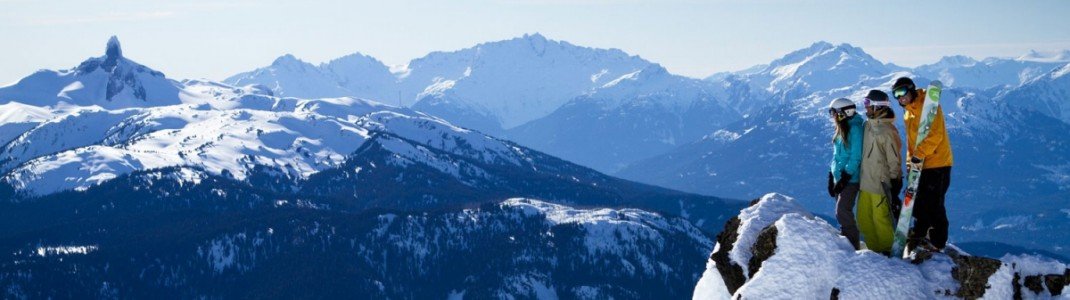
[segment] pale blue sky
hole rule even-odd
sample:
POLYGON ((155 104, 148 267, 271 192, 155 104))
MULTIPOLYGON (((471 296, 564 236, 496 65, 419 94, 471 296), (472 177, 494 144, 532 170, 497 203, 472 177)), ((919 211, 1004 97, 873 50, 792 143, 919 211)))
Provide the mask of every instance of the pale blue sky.
POLYGON ((95 1, 0 0, 0 85, 6 85, 40 68, 60 69, 73 67, 87 57, 102 55, 107 37, 118 34, 127 56, 176 78, 206 78, 215 80, 266 65, 287 52, 314 64, 355 52, 371 55, 390 65, 406 63, 431 51, 447 51, 469 47, 481 42, 506 39, 537 31, 550 38, 585 46, 620 49, 662 64, 674 73, 700 78, 718 71, 732 71, 767 62, 790 51, 807 46, 816 41, 845 42, 861 47, 880 60, 908 66, 932 62, 945 55, 964 54, 980 58, 990 56, 1017 56, 1029 50, 1070 50, 1070 1, 938 1, 796 1, 592 0, 344 1, 95 1))

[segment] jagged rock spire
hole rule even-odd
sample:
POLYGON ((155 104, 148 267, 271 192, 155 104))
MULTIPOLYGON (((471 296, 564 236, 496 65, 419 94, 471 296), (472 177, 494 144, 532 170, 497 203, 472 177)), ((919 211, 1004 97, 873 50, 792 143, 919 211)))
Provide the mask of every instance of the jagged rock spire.
POLYGON ((107 43, 106 54, 107 58, 118 58, 122 57, 122 52, 119 40, 118 40, 117 36, 111 36, 107 43))
POLYGON ((110 70, 114 67, 119 59, 122 58, 122 52, 119 40, 118 40, 117 36, 113 36, 108 40, 105 55, 105 59, 103 65, 104 69, 110 70))

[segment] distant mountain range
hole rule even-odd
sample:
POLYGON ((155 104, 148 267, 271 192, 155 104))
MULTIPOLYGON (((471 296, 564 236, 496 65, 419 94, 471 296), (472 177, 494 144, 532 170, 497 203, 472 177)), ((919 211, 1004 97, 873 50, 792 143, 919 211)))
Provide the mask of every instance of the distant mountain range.
POLYGON ((461 127, 424 113, 351 97, 305 99, 279 96, 264 84, 238 87, 216 82, 172 80, 125 57, 116 38, 110 40, 103 57, 91 58, 72 70, 39 72, 0 90, 4 134, 0 154, 0 285, 6 298, 148 297, 165 294, 187 297, 343 296, 414 297, 498 297, 503 295, 541 297, 684 297, 702 271, 699 262, 712 245, 709 237, 743 202, 679 192, 615 178, 511 142, 461 127))
MULTIPOLYGON (((558 54, 575 58, 559 58, 551 65, 600 79, 597 83, 577 89, 575 85, 547 85, 548 89, 570 90, 574 98, 543 97, 548 110, 500 127, 489 121, 472 127, 592 168, 638 181, 702 194, 746 198, 772 190, 798 196, 802 203, 815 210, 832 210, 822 193, 830 130, 821 109, 834 98, 847 97, 860 102, 867 89, 888 89, 897 76, 913 76, 921 86, 936 78, 946 83, 950 100, 945 105, 957 160, 951 196, 951 205, 979 204, 975 207, 951 211, 962 224, 956 226, 962 238, 982 238, 987 230, 971 236, 966 224, 985 223, 1023 214, 1000 211, 1008 199, 1046 208, 1070 208, 1066 186, 1070 154, 1062 144, 1067 137, 1068 62, 1067 54, 1031 52, 1016 58, 986 58, 981 60, 959 55, 948 56, 935 63, 909 68, 882 62, 853 45, 818 42, 775 60, 740 71, 716 73, 701 81, 671 74, 650 61, 613 63, 618 51, 592 49, 549 41, 573 49, 558 54), (580 60, 574 57, 600 57, 601 66, 588 69, 584 63, 562 68, 559 62, 580 60), (623 70, 616 73, 590 73, 600 69, 623 70)), ((548 67, 507 68, 487 65, 528 66, 506 60, 472 60, 464 53, 508 49, 517 60, 540 60, 527 52, 546 38, 536 35, 485 44, 455 52, 430 54, 434 59, 457 62, 450 70, 496 69, 494 84, 468 86, 454 92, 455 98, 439 97, 440 108, 428 109, 415 97, 404 97, 414 108, 451 120, 471 120, 474 115, 506 117, 460 99, 471 89, 487 89, 483 94, 525 96, 529 94, 496 83, 522 84, 532 77, 563 78, 548 67)), ((1021 238, 1031 246, 1062 253, 1070 250, 1067 239, 1037 244, 1021 238)), ((424 83, 419 88, 451 91, 456 88, 424 83)), ((499 105, 529 105, 524 101, 495 100, 499 105)), ((1044 224, 1050 216, 1031 215, 1027 219, 1044 224)), ((410 63, 411 72, 422 68, 425 58, 410 63)), ((457 78, 445 72, 424 77, 457 78)), ((403 86, 409 80, 399 73, 394 75, 403 86)), ((1063 226, 1040 226, 1061 231, 1063 226)))

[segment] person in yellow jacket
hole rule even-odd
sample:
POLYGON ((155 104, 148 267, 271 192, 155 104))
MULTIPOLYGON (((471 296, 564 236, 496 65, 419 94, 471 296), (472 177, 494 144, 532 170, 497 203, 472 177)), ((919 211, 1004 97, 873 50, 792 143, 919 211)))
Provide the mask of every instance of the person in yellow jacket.
POLYGON ((868 120, 864 126, 860 190, 857 208, 857 222, 868 249, 889 255, 894 236, 893 217, 893 209, 899 200, 896 196, 902 187, 901 154, 901 143, 899 133, 894 124, 896 118, 887 94, 878 90, 870 90, 863 102, 868 120))
POLYGON ((908 164, 923 166, 914 201, 913 215, 915 222, 907 243, 908 250, 927 243, 941 251, 946 247, 949 223, 945 206, 945 195, 950 184, 950 178, 953 159, 952 151, 946 130, 942 109, 938 109, 928 134, 920 144, 916 144, 923 104, 926 97, 925 90, 917 88, 910 78, 902 77, 897 79, 893 86, 893 95, 904 109, 903 119, 905 124, 908 164))

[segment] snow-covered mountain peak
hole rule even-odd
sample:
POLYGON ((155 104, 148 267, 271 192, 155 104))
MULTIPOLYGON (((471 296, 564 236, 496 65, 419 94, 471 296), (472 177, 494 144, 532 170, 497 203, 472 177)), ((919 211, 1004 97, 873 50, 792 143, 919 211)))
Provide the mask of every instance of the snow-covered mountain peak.
POLYGON ((272 62, 271 66, 278 67, 291 67, 289 68, 298 67, 315 67, 310 63, 306 62, 298 58, 291 54, 286 54, 277 58, 272 62))
POLYGON ((1050 78, 1055 79, 1057 79, 1067 75, 1068 74, 1070 74, 1070 62, 1062 67, 1053 71, 1050 76, 1050 78))
POLYGON ((779 91, 789 91, 795 96, 805 95, 807 91, 817 91, 840 87, 867 79, 880 76, 892 71, 891 67, 877 60, 860 48, 844 43, 836 45, 826 42, 817 42, 806 48, 794 51, 759 68, 751 68, 736 74, 750 78, 750 82, 754 87, 764 89, 770 92, 779 91))
POLYGON ((944 56, 936 63, 932 66, 957 67, 966 67, 975 65, 980 62, 971 57, 963 55, 955 55, 951 56, 944 56))
POLYGON ((527 41, 531 44, 533 48, 544 48, 546 43, 551 42, 547 38, 538 32, 537 32, 533 34, 526 34, 521 38, 527 41))
POLYGON ((384 68, 389 69, 386 65, 379 60, 371 56, 359 52, 356 52, 337 58, 331 60, 323 65, 330 69, 351 68, 369 67, 378 68, 384 68))
MULTIPOLYGON (((564 41, 554 40, 548 38, 539 33, 525 34, 523 36, 505 40, 489 42, 480 44, 470 49, 474 49, 477 56, 490 53, 483 53, 486 51, 510 51, 517 55, 533 55, 541 57, 546 54, 547 50, 554 50, 551 48, 557 48, 565 52, 580 51, 585 49, 590 50, 593 49, 574 45, 564 41)), ((608 51, 618 54, 627 54, 615 49, 609 49, 608 51)))
POLYGON ((451 52, 435 52, 410 62, 400 86, 401 99, 417 99, 414 108, 451 119, 461 125, 489 132, 512 128, 549 114, 571 99, 588 92, 624 75, 640 70, 651 63, 637 56, 633 56, 616 49, 599 49, 573 45, 563 41, 554 41, 536 33, 507 40, 490 42, 451 52), (434 87, 435 93, 427 93, 429 87, 434 87))
POLYGON ((657 63, 653 63, 648 65, 639 71, 640 78, 654 78, 660 76, 671 75, 666 68, 657 63))
POLYGON ((849 57, 860 60, 868 60, 877 61, 862 49, 851 45, 847 43, 843 43, 836 45, 823 41, 818 41, 808 47, 791 52, 780 58, 770 63, 771 66, 782 66, 815 61, 815 59, 822 56, 845 57, 849 57))
POLYGON ((669 74, 671 76, 666 69, 659 64, 654 63, 647 66, 642 69, 623 75, 618 78, 611 81, 602 86, 602 88, 609 88, 617 86, 625 82, 629 82, 633 83, 640 82, 645 82, 649 80, 658 79, 669 74))
POLYGON ((103 56, 89 58, 74 68, 66 70, 42 70, 22 79, 13 85, 0 88, 0 103, 15 102, 44 107, 75 106, 99 106, 105 108, 139 107, 177 104, 183 102, 185 98, 198 98, 198 96, 183 92, 181 83, 167 78, 163 73, 137 63, 124 56, 118 38, 114 36, 108 40, 103 56))
POLYGON ((793 58, 806 57, 811 56, 815 54, 825 52, 832 49, 837 46, 827 41, 818 41, 805 48, 794 51, 785 56, 785 58, 793 58))
POLYGON ((359 53, 354 53, 318 65, 314 65, 289 54, 276 58, 271 65, 235 75, 223 80, 228 84, 239 86, 258 84, 269 88, 274 95, 289 97, 314 98, 335 97, 353 97, 373 99, 380 101, 394 98, 389 95, 397 95, 393 88, 396 78, 384 64, 376 59, 359 53))
POLYGON ((1031 50, 1019 57, 1015 60, 1023 61, 1042 62, 1070 62, 1070 50, 1054 51, 1043 51, 1031 50))

